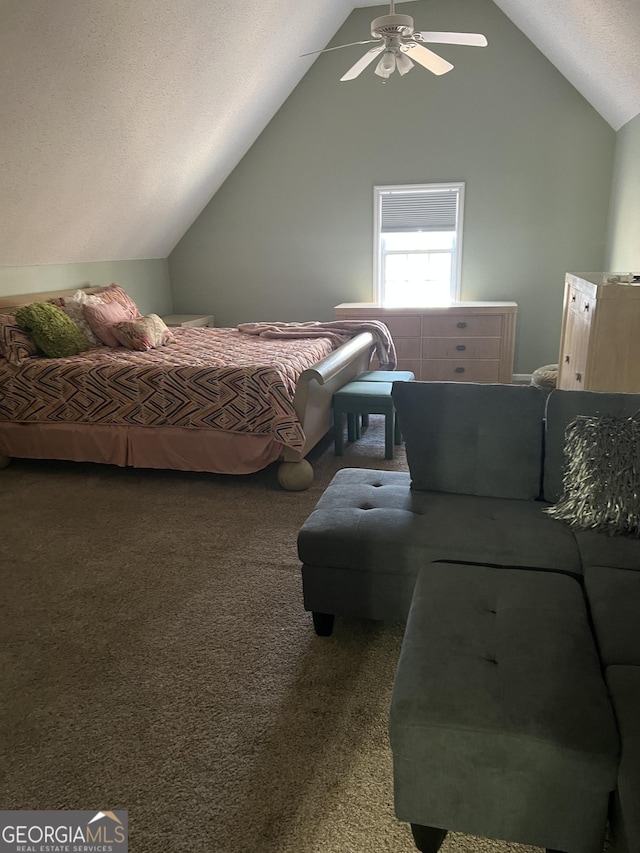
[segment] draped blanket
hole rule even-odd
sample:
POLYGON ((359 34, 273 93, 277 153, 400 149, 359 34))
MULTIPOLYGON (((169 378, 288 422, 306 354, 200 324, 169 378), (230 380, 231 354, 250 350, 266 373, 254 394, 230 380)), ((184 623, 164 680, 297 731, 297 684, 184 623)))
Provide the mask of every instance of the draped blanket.
POLYGON ((314 321, 304 322, 264 322, 246 323, 238 325, 238 330, 244 333, 271 339, 294 338, 329 338, 338 346, 362 332, 369 332, 373 335, 375 343, 375 353, 381 368, 391 370, 395 369, 397 362, 395 347, 388 328, 383 322, 375 320, 344 319, 327 322, 314 321))

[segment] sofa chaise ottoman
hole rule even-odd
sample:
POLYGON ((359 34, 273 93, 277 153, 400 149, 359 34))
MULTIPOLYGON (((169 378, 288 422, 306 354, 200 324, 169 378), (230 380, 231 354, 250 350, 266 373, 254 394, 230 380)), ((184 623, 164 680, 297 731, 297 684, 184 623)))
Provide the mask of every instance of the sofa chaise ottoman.
MULTIPOLYGON (((582 529, 550 515, 567 504, 568 483, 565 461, 575 459, 570 426, 583 416, 603 423, 611 415, 624 426, 640 409, 640 395, 554 390, 548 397, 535 387, 447 383, 397 382, 391 391, 407 445, 408 473, 346 468, 338 472, 299 531, 298 549, 302 564, 304 607, 312 612, 317 633, 330 635, 336 615, 405 622, 415 599, 416 577, 436 573, 460 590, 460 577, 487 577, 486 572, 538 574, 547 583, 571 582, 586 606, 592 631, 588 642, 580 629, 574 640, 583 649, 596 638, 601 686, 606 684, 621 743, 617 782, 609 813, 615 853, 640 853, 640 567, 640 540, 637 525, 629 535, 609 535, 613 529, 582 529)), ((611 469, 606 476, 612 486, 624 475, 634 484, 640 480, 640 439, 634 440, 622 468, 611 469)), ((419 673, 429 659, 425 643, 412 643, 405 656, 419 673)), ((592 779, 601 796, 604 777, 601 764, 592 779)), ((571 851, 587 849, 570 831, 571 851)), ((602 823, 590 835, 591 843, 598 847, 602 823)), ((549 713, 553 713, 553 692, 547 695, 549 713)), ((531 647, 521 655, 525 671, 531 647)), ((432 843, 426 829, 420 843, 432 843)), ((400 797, 397 802, 399 816, 403 813, 400 797)), ((638 488, 630 490, 637 503, 638 488)))
POLYGON ((603 846, 610 794, 616 787, 619 745, 615 719, 603 679, 580 584, 576 579, 557 573, 465 565, 434 564, 422 569, 418 576, 394 684, 389 727, 394 766, 395 807, 398 818, 411 824, 419 850, 434 853, 447 830, 576 853, 600 853, 603 846))

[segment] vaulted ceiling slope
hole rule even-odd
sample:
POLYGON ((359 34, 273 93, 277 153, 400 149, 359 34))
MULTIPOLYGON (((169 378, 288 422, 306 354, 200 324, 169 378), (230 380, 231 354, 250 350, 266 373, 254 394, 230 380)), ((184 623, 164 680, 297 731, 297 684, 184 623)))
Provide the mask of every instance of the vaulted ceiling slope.
MULTIPOLYGON (((301 59, 299 55, 326 45, 355 6, 383 5, 382 0, 232 0, 0 0, 0 266, 166 257, 310 67, 315 57, 301 59)), ((640 110, 640 80, 635 63, 640 36, 637 0, 497 0, 494 1, 558 68, 616 130, 640 110)))
POLYGON ((640 0, 532 0, 494 0, 495 3, 558 69, 607 121, 616 131, 640 112, 640 70, 638 64, 638 47, 640 36, 640 0))

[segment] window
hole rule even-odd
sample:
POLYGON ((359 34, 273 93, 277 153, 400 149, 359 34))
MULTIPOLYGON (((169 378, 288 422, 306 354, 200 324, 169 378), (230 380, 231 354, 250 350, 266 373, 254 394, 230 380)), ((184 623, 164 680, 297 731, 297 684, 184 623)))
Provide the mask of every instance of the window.
POLYGON ((380 186, 374 188, 375 215, 374 220, 374 265, 378 302, 384 306, 425 306, 447 304, 459 298, 460 265, 464 187, 463 183, 397 186, 380 186))

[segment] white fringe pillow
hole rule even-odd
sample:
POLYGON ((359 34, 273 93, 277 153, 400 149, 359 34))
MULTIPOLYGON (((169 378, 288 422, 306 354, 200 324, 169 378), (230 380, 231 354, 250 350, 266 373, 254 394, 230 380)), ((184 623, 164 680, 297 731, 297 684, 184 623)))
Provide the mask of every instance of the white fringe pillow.
POLYGON ((579 416, 567 426, 565 434, 565 468, 563 480, 563 492, 557 503, 546 510, 552 517, 566 522, 574 528, 600 530, 610 534, 640 536, 640 423, 633 417, 603 416, 599 417, 579 416))

